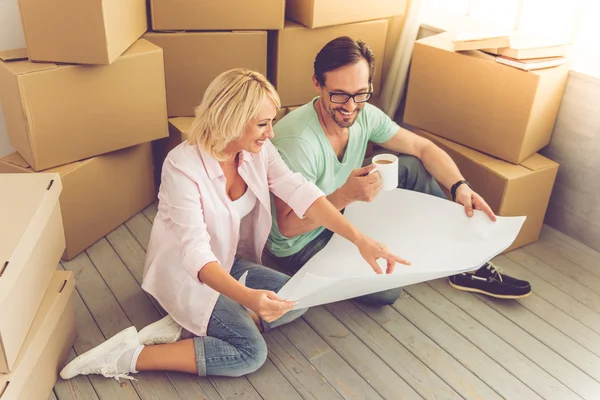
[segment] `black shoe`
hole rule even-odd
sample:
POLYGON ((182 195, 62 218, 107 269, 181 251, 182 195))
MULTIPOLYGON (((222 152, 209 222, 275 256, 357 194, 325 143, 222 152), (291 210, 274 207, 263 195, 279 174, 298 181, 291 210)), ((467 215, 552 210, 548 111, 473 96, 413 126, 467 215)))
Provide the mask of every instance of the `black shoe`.
POLYGON ((464 273, 448 277, 451 286, 460 290, 485 294, 496 298, 511 299, 523 298, 531 294, 531 286, 529 282, 513 278, 507 275, 502 274, 498 268, 488 262, 473 273, 464 273))

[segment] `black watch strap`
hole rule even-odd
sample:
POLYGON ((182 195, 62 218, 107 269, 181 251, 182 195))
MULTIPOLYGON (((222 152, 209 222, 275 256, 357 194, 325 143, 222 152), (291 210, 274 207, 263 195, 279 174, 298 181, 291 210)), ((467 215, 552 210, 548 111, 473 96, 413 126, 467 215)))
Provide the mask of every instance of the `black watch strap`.
POLYGON ((470 187, 471 187, 470 183, 466 180, 460 180, 453 184, 452 186, 450 192, 451 190, 452 199, 453 203, 456 199, 456 192, 458 188, 461 184, 465 184, 470 187))

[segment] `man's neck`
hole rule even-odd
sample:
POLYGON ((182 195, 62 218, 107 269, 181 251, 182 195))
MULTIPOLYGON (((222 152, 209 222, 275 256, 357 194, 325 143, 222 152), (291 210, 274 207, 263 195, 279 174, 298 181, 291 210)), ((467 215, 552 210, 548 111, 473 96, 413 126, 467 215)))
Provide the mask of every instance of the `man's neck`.
POLYGON ((319 98, 316 103, 317 111, 320 116, 320 121, 324 132, 327 136, 331 136, 337 138, 347 138, 349 130, 346 128, 340 127, 333 119, 326 110, 323 104, 319 98))

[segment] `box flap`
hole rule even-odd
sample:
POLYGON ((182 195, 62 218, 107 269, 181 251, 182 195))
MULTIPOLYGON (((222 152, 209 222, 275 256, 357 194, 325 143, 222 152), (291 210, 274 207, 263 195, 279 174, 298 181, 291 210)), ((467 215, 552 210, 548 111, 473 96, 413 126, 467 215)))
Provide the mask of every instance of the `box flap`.
POLYGON ((20 156, 18 152, 14 152, 14 153, 8 155, 2 158, 0 161, 12 164, 19 167, 29 169, 30 165, 20 156))
POLYGON ((536 171, 548 168, 553 168, 558 166, 559 164, 552 160, 545 157, 538 153, 536 153, 522 162, 521 163, 522 166, 532 171, 536 171))
MULTIPOLYGON (((22 158, 18 152, 15 152, 0 159, 0 163, 10 164, 19 168, 23 169, 23 172, 35 172, 27 162, 27 161, 22 158)), ((45 173, 57 173, 61 175, 61 177, 70 171, 78 167, 88 160, 84 160, 48 169, 40 172, 45 173)))
POLYGON ((192 117, 177 117, 173 118, 169 118, 169 123, 182 133, 187 133, 191 128, 194 118, 192 117))
POLYGON ((17 278, 20 272, 20 263, 25 261, 32 250, 45 223, 54 209, 62 189, 62 183, 58 174, 44 173, 33 174, 25 173, 0 174, 0 220, 2 224, 0 228, 0 308, 17 278))
POLYGON ((5 392, 11 398, 17 398, 29 380, 30 376, 46 347, 50 338, 66 309, 73 294, 75 280, 72 271, 56 271, 47 289, 34 320, 25 340, 21 351, 16 361, 14 370, 8 374, 0 374, 0 399, 5 392))
POLYGON ((162 49, 158 46, 142 38, 138 40, 121 55, 121 57, 126 57, 135 56, 139 54, 146 54, 152 51, 158 51, 162 52, 162 49))
POLYGON ((24 47, 23 49, 19 49, 0 51, 0 60, 5 61, 10 61, 27 60, 28 58, 27 51, 24 47))
POLYGON ((436 144, 440 144, 442 148, 445 147, 449 148, 461 155, 485 167, 498 175, 508 179, 513 179, 530 174, 532 169, 526 167, 522 165, 516 165, 488 155, 446 139, 437 136, 425 131, 418 129, 414 129, 415 133, 431 140, 436 144))

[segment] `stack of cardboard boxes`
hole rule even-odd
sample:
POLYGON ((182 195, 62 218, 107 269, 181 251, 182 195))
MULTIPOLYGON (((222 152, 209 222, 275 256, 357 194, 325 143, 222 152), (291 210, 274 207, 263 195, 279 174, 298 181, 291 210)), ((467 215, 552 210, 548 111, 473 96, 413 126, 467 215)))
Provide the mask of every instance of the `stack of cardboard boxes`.
POLYGON ((41 173, 37 174, 0 174, 0 219, 3 223, 0 227, 0 398, 4 400, 27 399, 47 399, 57 378, 59 370, 75 340, 75 315, 73 303, 74 277, 72 272, 57 271, 56 267, 65 248, 65 240, 59 199, 62 189, 60 175, 56 173, 41 173))
POLYGON ((192 122, 195 108, 201 101, 206 87, 220 73, 235 67, 246 67, 262 73, 274 84, 281 98, 282 106, 276 118, 280 119, 291 109, 308 102, 317 94, 312 84, 313 64, 316 54, 328 42, 336 37, 346 35, 363 40, 371 46, 377 60, 374 87, 376 95, 380 88, 388 30, 398 26, 398 16, 405 14, 405 2, 397 0, 379 0, 367 2, 359 0, 292 0, 200 1, 179 2, 176 7, 168 0, 151 0, 152 31, 143 36, 148 40, 162 47, 165 53, 165 62, 170 136, 155 145, 156 165, 160 166, 167 153, 183 139, 192 122))
POLYGON ((33 0, 20 0, 20 11, 28 49, 0 52, 0 95, 10 140, 17 152, 0 160, 0 173, 26 173, 57 172, 65 186, 60 198, 67 246, 62 258, 71 259, 152 202, 155 197, 151 141, 168 136, 164 74, 163 49, 141 38, 147 29, 147 12, 145 0, 103 0, 88 4, 73 0, 62 1, 61 5, 33 0))
POLYGON ((488 203, 496 214, 502 216, 526 215, 527 219, 520 233, 508 251, 537 240, 540 232, 559 164, 540 155, 538 151, 549 143, 569 71, 568 64, 530 71, 525 71, 496 62, 495 56, 479 51, 455 51, 450 32, 417 40, 413 53, 403 122, 415 128, 417 133, 431 140, 449 153, 472 186, 488 203))

